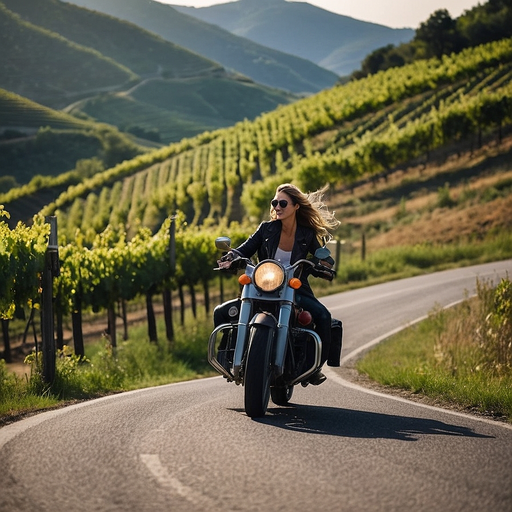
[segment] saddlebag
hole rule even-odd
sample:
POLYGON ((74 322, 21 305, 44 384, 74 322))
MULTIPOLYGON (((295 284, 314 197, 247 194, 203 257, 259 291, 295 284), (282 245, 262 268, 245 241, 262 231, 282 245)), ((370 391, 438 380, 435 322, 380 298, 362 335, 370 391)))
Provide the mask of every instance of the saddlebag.
POLYGON ((336 319, 332 319, 331 334, 331 341, 330 348, 327 361, 327 365, 333 367, 340 367, 340 362, 341 357, 342 343, 343 327, 341 321, 336 319))

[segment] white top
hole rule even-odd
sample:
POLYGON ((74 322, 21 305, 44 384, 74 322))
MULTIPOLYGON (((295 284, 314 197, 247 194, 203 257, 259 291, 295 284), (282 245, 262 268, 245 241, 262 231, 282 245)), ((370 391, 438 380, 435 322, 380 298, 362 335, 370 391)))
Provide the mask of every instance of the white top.
POLYGON ((284 251, 279 248, 278 248, 275 254, 274 259, 278 261, 283 265, 286 266, 290 265, 291 255, 292 251, 284 251))

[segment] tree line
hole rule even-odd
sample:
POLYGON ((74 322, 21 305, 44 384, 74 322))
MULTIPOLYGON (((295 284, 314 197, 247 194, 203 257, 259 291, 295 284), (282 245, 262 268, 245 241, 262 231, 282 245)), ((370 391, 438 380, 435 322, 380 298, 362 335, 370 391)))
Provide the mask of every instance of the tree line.
POLYGON ((403 66, 416 60, 435 57, 440 58, 444 55, 459 52, 466 48, 477 46, 512 36, 512 6, 508 0, 488 0, 486 4, 476 6, 466 11, 456 19, 452 18, 448 10, 444 9, 437 10, 424 22, 419 26, 412 41, 398 46, 391 44, 377 49, 370 53, 363 61, 360 69, 352 74, 352 79, 358 79, 391 68, 403 66))

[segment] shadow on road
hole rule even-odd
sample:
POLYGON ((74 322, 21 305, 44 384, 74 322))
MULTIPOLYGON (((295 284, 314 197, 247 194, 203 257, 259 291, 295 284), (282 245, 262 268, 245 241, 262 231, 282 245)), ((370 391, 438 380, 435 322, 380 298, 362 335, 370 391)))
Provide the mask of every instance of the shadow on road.
POLYGON ((297 407, 296 406, 271 408, 265 417, 253 420, 260 423, 279 428, 313 434, 327 435, 356 438, 375 438, 393 439, 405 441, 416 441, 423 435, 439 435, 484 438, 492 438, 493 436, 484 435, 475 432, 469 428, 429 419, 399 416, 363 411, 317 406, 303 406, 297 407))

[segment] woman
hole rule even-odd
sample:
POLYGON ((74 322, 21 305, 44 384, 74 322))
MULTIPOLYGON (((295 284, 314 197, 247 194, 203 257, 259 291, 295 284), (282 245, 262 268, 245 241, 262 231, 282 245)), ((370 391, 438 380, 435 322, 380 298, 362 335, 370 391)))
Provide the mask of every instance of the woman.
MULTIPOLYGON (((285 265, 291 264, 312 254, 325 243, 325 238, 330 237, 329 230, 335 228, 339 223, 321 200, 327 187, 307 195, 294 185, 287 183, 278 186, 270 207, 270 221, 263 222, 253 234, 237 248, 227 253, 218 263, 220 268, 229 268, 231 262, 236 255, 249 258, 257 253, 259 261, 266 259, 275 259, 285 265)), ((321 364, 323 365, 328 357, 331 339, 331 316, 327 308, 316 299, 306 277, 301 288, 296 292, 296 300, 298 305, 312 314, 316 330, 322 341, 322 353, 321 364)), ((214 312, 214 324, 227 323, 236 319, 239 309, 239 300, 235 299, 217 307, 214 312)), ((318 385, 326 380, 325 375, 319 370, 309 378, 309 384, 318 385)), ((330 258, 321 262, 329 267, 335 262, 330 258)))

